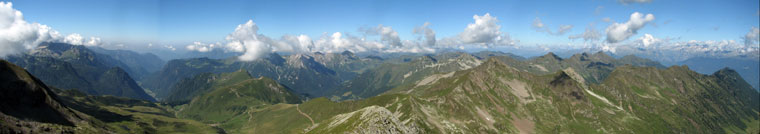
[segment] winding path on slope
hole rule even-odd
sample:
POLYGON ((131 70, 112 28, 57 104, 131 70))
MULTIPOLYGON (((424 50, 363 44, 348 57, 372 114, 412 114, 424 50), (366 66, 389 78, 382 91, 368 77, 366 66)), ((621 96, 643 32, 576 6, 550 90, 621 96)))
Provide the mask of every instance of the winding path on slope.
POLYGON ((296 104, 297 111, 302 115, 308 118, 311 122, 312 126, 316 125, 315 124, 312 118, 307 114, 302 112, 299 107, 299 104, 296 104))

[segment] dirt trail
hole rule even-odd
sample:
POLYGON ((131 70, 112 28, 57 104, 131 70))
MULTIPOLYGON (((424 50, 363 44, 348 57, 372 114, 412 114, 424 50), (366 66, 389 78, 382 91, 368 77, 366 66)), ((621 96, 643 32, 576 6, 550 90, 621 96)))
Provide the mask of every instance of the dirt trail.
POLYGON ((296 104, 297 111, 304 116, 308 118, 311 122, 312 126, 316 125, 315 124, 312 118, 307 114, 302 112, 299 107, 299 104, 296 104))

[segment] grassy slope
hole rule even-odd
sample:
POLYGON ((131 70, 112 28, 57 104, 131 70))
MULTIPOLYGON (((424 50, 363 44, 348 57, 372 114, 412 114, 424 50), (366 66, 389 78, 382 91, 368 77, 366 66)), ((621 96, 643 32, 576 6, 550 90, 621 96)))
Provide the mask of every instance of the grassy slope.
POLYGON ((174 113, 170 108, 151 102, 111 96, 88 96, 73 90, 70 90, 59 93, 64 104, 104 122, 110 131, 118 133, 217 133, 218 130, 206 124, 196 121, 185 119, 181 119, 174 117, 174 113))
MULTIPOLYGON (((400 113, 399 120, 409 120, 406 125, 416 127, 426 133, 490 133, 530 131, 538 133, 677 133, 682 132, 689 133, 756 132, 758 119, 758 99, 743 99, 735 93, 757 96, 757 92, 745 92, 749 86, 736 78, 731 72, 707 76, 697 74, 687 69, 670 68, 665 70, 654 68, 647 68, 627 66, 619 67, 601 84, 586 85, 578 73, 567 71, 540 76, 518 70, 495 60, 491 60, 484 65, 468 70, 458 72, 452 77, 439 80, 434 84, 417 87, 408 94, 391 93, 356 101, 333 102, 323 98, 311 100, 297 106, 290 104, 280 104, 254 110, 250 113, 253 117, 233 132, 275 133, 298 133, 313 129, 322 131, 335 115, 352 112, 373 105, 382 106, 395 113, 400 113), (656 82, 672 78, 679 79, 682 83, 660 83, 656 82), (297 111, 301 110, 318 124, 313 127, 309 120, 297 111), (523 87, 527 89, 527 96, 521 95, 515 91, 523 87), (681 85, 687 85, 682 93, 675 94, 666 92, 678 92, 681 85), (653 88, 640 85, 658 85, 653 88)), ((332 132, 352 129, 339 127, 332 128, 332 132)), ((347 122, 356 121, 350 117, 347 122)))
POLYGON ((241 124, 241 120, 247 120, 250 112, 254 110, 268 107, 273 104, 282 103, 292 104, 301 102, 300 98, 288 88, 271 79, 263 77, 259 78, 252 78, 244 71, 240 71, 235 73, 224 74, 213 82, 215 86, 211 88, 209 92, 196 96, 191 102, 186 105, 178 106, 178 116, 185 118, 193 119, 212 124, 219 124, 224 129, 237 128, 241 124))

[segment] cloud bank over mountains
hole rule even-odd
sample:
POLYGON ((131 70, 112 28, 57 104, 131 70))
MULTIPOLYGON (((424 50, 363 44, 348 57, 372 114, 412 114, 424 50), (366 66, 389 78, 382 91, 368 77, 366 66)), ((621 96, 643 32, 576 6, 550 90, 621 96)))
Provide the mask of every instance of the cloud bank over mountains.
MULTIPOLYGON (((427 21, 408 31, 395 29, 391 26, 380 24, 370 27, 358 28, 357 33, 337 32, 325 33, 317 37, 312 37, 303 34, 297 35, 284 35, 278 38, 270 37, 259 33, 259 26, 253 20, 249 20, 239 25, 220 42, 211 43, 197 42, 190 44, 160 44, 154 48, 172 50, 183 49, 188 51, 207 52, 219 49, 229 52, 241 53, 238 59, 244 61, 252 61, 270 53, 280 52, 285 53, 311 53, 315 52, 332 53, 347 51, 355 52, 388 53, 433 53, 443 49, 461 49, 465 46, 474 46, 478 48, 485 48, 509 46, 519 47, 528 47, 510 36, 507 29, 503 29, 500 20, 488 12, 481 15, 476 14, 472 16, 472 21, 463 27, 462 31, 453 36, 445 37, 436 37, 436 31, 430 27, 434 24, 427 21), (418 37, 413 39, 403 39, 399 36, 399 32, 408 32, 418 37)), ((583 39, 583 45, 559 46, 537 46, 546 51, 561 51, 569 48, 593 51, 605 51, 622 55, 630 54, 645 55, 677 55, 672 57, 675 61, 684 57, 707 56, 740 56, 747 55, 757 57, 760 39, 760 30, 756 27, 751 27, 747 33, 737 33, 739 39, 735 40, 706 41, 694 40, 683 41, 677 38, 659 37, 650 33, 639 34, 639 31, 655 21, 655 15, 633 12, 627 21, 616 22, 604 16, 605 26, 597 28, 595 23, 591 22, 584 31, 572 34, 573 25, 567 25, 563 24, 553 28, 547 25, 537 16, 530 25, 535 31, 555 36, 565 35, 571 41, 578 39, 583 39)), ((42 42, 58 42, 88 46, 103 46, 103 41, 97 37, 86 38, 79 34, 74 33, 63 35, 47 25, 27 22, 20 11, 13 8, 12 3, 0 2, 0 57, 15 54, 19 54, 37 47, 42 42)), ((648 3, 648 0, 620 0, 621 3, 648 3)))
POLYGON ((96 46, 101 44, 100 38, 92 37, 86 41, 81 35, 74 33, 63 37, 59 32, 46 25, 35 23, 30 23, 24 20, 22 12, 14 9, 12 3, 8 2, 0 2, 0 57, 4 57, 8 55, 18 54, 35 48, 41 43, 46 42, 62 42, 77 45, 96 46))
POLYGON ((250 61, 255 60, 267 54, 275 52, 298 53, 304 53, 323 52, 330 53, 347 51, 356 52, 368 52, 391 53, 399 52, 418 53, 429 53, 436 52, 436 49, 456 47, 460 45, 501 46, 515 45, 517 41, 511 39, 506 33, 501 31, 501 27, 498 23, 498 19, 487 13, 482 16, 474 15, 473 18, 475 22, 468 24, 466 28, 457 36, 436 40, 435 31, 429 27, 431 23, 427 22, 411 31, 413 33, 422 37, 416 40, 404 40, 400 39, 398 32, 391 27, 380 24, 375 27, 363 28, 358 29, 363 33, 363 36, 356 36, 346 33, 338 32, 330 33, 325 33, 321 37, 314 39, 306 35, 285 35, 278 39, 273 38, 258 33, 259 28, 257 24, 251 20, 237 26, 234 31, 225 38, 226 43, 206 44, 200 42, 196 42, 186 46, 186 49, 191 51, 206 52, 216 48, 223 49, 227 51, 243 53, 238 59, 244 61, 250 61), (373 40, 365 37, 379 36, 379 40, 373 40))

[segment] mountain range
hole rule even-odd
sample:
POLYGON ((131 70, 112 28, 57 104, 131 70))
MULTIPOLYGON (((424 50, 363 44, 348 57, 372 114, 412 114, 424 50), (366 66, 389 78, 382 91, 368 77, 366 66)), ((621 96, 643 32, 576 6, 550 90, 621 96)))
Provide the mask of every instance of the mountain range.
POLYGON ((0 133, 756 133, 760 132, 760 94, 743 75, 742 71, 726 68, 707 73, 691 66, 665 66, 655 61, 631 55, 616 58, 605 52, 573 54, 565 59, 551 52, 542 56, 527 58, 508 53, 486 51, 477 53, 443 52, 432 54, 390 55, 373 55, 359 56, 351 52, 296 54, 283 55, 273 53, 255 61, 245 62, 232 58, 217 59, 207 58, 172 59, 159 68, 162 60, 151 54, 142 54, 124 50, 109 50, 48 42, 28 53, 12 56, 0 61, 0 119, 0 133))
POLYGON ((115 59, 108 55, 96 52, 80 45, 74 45, 59 43, 46 43, 40 45, 35 49, 27 53, 7 57, 7 60, 26 69, 33 75, 38 77, 44 82, 55 87, 63 89, 75 89, 88 94, 97 95, 110 95, 127 97, 148 100, 155 100, 144 91, 131 75, 148 73, 139 70, 135 70, 119 60, 115 59))

